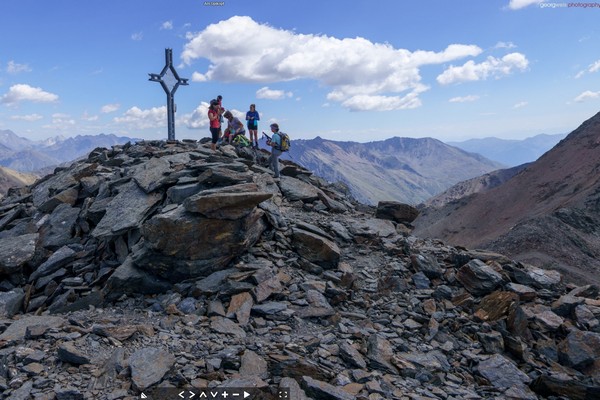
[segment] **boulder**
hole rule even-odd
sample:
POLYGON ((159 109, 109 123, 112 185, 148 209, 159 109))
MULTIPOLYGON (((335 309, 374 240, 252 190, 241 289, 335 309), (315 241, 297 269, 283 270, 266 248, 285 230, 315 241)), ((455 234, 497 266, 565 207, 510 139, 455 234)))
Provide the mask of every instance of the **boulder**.
POLYGON ((377 218, 389 220, 400 223, 406 224, 410 224, 418 217, 419 213, 418 209, 410 205, 394 201, 379 201, 376 209, 375 216, 377 218))

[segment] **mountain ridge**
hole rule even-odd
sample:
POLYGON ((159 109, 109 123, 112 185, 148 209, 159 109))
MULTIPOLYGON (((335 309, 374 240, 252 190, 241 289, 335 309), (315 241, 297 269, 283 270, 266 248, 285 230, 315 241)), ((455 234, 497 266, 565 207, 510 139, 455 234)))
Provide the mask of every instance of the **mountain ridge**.
POLYGON ((292 160, 331 182, 341 181, 348 186, 356 199, 367 204, 374 204, 383 200, 393 200, 415 205, 440 192, 457 182, 483 174, 502 167, 502 164, 488 160, 481 155, 469 153, 432 138, 407 138, 395 137, 381 141, 362 143, 348 141, 338 142, 317 137, 309 140, 294 140, 289 154, 292 160))
POLYGON ((450 141, 446 143, 470 152, 478 153, 490 159, 512 167, 520 165, 534 161, 555 145, 561 140, 565 138, 566 134, 540 134, 520 140, 502 139, 494 137, 490 137, 478 139, 470 139, 462 142, 450 141))
POLYGON ((470 196, 436 210, 424 211, 415 222, 416 234, 431 237, 436 237, 456 245, 463 245, 471 248, 480 247, 502 252, 518 260, 522 260, 537 265, 544 265, 556 268, 580 282, 588 277, 595 282, 599 281, 597 272, 600 268, 600 244, 597 238, 600 212, 600 112, 583 123, 553 148, 503 184, 488 191, 470 196))
POLYGON ((79 135, 72 137, 55 136, 44 140, 34 141, 21 137, 9 130, 1 130, 0 135, 0 165, 21 172, 34 172, 75 160, 80 157, 85 156, 96 147, 110 147, 114 145, 137 141, 138 139, 101 133, 97 135, 79 135))

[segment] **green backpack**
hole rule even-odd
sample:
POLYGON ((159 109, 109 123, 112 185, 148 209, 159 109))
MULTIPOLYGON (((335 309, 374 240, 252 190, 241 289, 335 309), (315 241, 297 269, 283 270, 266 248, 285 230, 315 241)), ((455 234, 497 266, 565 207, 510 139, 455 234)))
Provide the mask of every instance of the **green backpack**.
POLYGON ((280 136, 281 140, 281 144, 279 147, 279 149, 283 152, 289 151, 291 146, 291 142, 288 134, 283 132, 278 132, 278 133, 280 136))

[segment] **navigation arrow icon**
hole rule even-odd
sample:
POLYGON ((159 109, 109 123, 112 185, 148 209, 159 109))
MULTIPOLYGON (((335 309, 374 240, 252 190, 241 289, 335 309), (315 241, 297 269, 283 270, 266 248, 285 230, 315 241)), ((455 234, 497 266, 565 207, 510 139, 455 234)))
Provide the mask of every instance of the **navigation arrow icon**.
POLYGON ((196 394, 194 392, 190 391, 189 392, 190 394, 189 399, 193 398, 196 394))
POLYGON ((245 391, 243 393, 243 397, 246 398, 250 396, 250 393, 249 393, 245 391))
POLYGON ((180 396, 178 397, 185 398, 184 395, 185 391, 180 392, 178 395, 180 396))

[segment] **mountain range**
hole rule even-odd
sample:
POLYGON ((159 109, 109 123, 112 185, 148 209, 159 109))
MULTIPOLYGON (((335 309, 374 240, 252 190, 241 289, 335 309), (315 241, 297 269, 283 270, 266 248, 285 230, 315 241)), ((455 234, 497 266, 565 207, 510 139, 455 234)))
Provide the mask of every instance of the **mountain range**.
MULTIPOLYGON (((423 202, 441 193, 456 183, 490 173, 514 162, 503 158, 503 153, 519 156, 519 160, 534 161, 536 157, 551 148, 560 135, 539 135, 522 141, 489 138, 458 142, 453 146, 431 138, 416 139, 395 137, 387 140, 365 143, 326 140, 320 137, 309 140, 294 140, 291 151, 284 155, 331 182, 341 182, 348 186, 350 193, 360 202, 372 205, 384 200, 394 200, 415 205, 423 202), (505 159, 506 164, 497 161, 505 159)), ((57 136, 41 141, 33 141, 20 137, 10 130, 2 130, 0 134, 0 165, 13 170, 42 176, 48 174, 58 165, 69 162, 86 155, 95 148, 111 146, 140 140, 127 137, 119 137, 112 134, 84 135, 68 138, 57 136)), ((493 180, 484 185, 495 182, 500 175, 507 177, 507 171, 497 174, 493 180)), ((452 198, 465 192, 464 188, 452 198)))
POLYGON ((460 142, 447 142, 447 144, 460 148, 466 151, 480 154, 487 158, 501 163, 507 166, 512 167, 531 162, 536 160, 555 145, 567 135, 565 134, 555 134, 553 135, 543 134, 538 135, 521 140, 509 140, 492 137, 477 139, 472 139, 460 142))
POLYGON ((414 221, 416 235, 439 238, 451 244, 498 251, 519 261, 560 270, 573 281, 600 283, 599 271, 600 263, 600 112, 586 121, 552 149, 497 187, 449 202, 439 208, 431 207, 423 210, 420 216, 414 221))
POLYGON ((37 172, 45 168, 56 166, 63 163, 72 161, 87 154, 96 147, 104 147, 109 148, 114 145, 141 140, 127 137, 120 137, 113 134, 83 135, 66 138, 59 136, 40 141, 33 141, 19 136, 10 130, 0 130, 0 165, 21 172, 37 172))
POLYGON ((484 174, 503 167, 500 163, 489 160, 478 154, 470 153, 432 138, 423 138, 417 139, 396 137, 382 141, 364 143, 332 141, 319 137, 309 140, 294 140, 289 153, 289 158, 327 180, 333 182, 341 181, 348 186, 353 196, 360 202, 371 205, 383 200, 392 200, 412 204, 418 204, 439 193, 458 182, 484 174))

